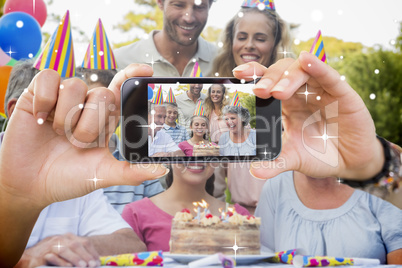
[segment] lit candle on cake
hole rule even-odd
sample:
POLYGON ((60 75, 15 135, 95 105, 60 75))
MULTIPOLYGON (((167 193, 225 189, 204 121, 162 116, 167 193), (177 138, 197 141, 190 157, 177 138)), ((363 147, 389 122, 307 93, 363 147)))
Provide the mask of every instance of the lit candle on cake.
POLYGON ((197 212, 197 214, 195 218, 196 219, 197 219, 199 223, 201 217, 200 214, 200 207, 197 205, 200 203, 194 202, 193 201, 193 205, 197 208, 194 209, 195 212, 197 212))

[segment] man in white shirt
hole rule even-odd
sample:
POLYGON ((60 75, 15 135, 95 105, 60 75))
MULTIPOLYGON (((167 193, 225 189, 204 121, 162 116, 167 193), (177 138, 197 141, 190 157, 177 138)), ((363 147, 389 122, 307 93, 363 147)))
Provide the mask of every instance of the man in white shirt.
POLYGON ((150 103, 148 105, 148 122, 150 126, 148 128, 148 155, 151 157, 179 156, 184 156, 184 154, 174 141, 169 134, 162 130, 163 124, 165 123, 166 113, 166 107, 163 105, 157 105, 150 103))
POLYGON ((178 106, 178 115, 179 113, 178 121, 180 125, 184 126, 188 129, 189 128, 190 120, 194 113, 194 111, 197 105, 198 101, 201 101, 202 104, 206 97, 206 95, 200 92, 203 88, 203 84, 191 84, 189 85, 190 89, 182 94, 176 97, 176 102, 178 106))
POLYGON ((145 63, 153 66, 154 76, 178 77, 180 76, 189 77, 194 67, 195 62, 198 62, 203 74, 207 76, 211 74, 212 68, 212 63, 217 53, 217 46, 204 40, 200 35, 206 24, 208 17, 209 10, 212 4, 213 0, 204 0, 200 1, 188 0, 158 0, 157 2, 160 9, 163 10, 164 18, 162 30, 154 30, 149 34, 149 38, 141 40, 118 49, 114 51, 118 67, 122 69, 132 63, 145 63))

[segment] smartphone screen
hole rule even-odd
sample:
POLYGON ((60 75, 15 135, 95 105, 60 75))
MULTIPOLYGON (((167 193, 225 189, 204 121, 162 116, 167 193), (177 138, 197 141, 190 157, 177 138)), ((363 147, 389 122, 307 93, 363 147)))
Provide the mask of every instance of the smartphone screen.
POLYGON ((281 136, 282 132, 281 111, 281 101, 272 98, 264 99, 256 97, 252 90, 254 82, 246 82, 231 78, 176 78, 144 77, 142 78, 129 78, 122 86, 121 129, 120 144, 123 157, 128 161, 134 163, 158 162, 165 163, 196 162, 202 161, 215 162, 227 162, 273 160, 278 156, 281 150, 281 136))

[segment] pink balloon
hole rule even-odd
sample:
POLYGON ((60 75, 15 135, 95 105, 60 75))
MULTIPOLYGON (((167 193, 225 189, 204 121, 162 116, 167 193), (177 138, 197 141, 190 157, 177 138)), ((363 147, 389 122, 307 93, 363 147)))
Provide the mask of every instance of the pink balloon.
POLYGON ((7 54, 0 48, 0 66, 3 66, 7 64, 11 59, 11 57, 7 54))
POLYGON ((32 16, 37 20, 41 27, 42 27, 46 20, 47 16, 47 10, 46 5, 43 0, 6 0, 6 1, 3 8, 4 14, 5 14, 18 11, 27 13, 28 14, 32 16))

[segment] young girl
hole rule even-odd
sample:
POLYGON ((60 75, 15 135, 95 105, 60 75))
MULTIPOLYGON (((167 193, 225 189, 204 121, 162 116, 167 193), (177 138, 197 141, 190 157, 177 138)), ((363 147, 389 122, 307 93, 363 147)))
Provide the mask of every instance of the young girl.
MULTIPOLYGON (((140 238, 146 245, 148 251, 160 250, 169 251, 169 243, 172 219, 176 213, 184 209, 189 209, 195 217, 197 215, 193 210, 194 207, 193 202, 200 202, 204 199, 208 204, 208 208, 212 215, 220 216, 219 209, 225 210, 226 204, 212 196, 214 181, 214 167, 209 163, 191 163, 189 164, 177 164, 173 165, 171 171, 168 175, 166 181, 168 188, 166 191, 149 199, 147 198, 128 204, 123 211, 122 216, 130 225, 140 238)), ((248 211, 236 203, 233 207, 237 213, 244 215, 249 215, 248 211)))
MULTIPOLYGON (((207 135, 209 124, 209 120, 204 116, 199 115, 195 115, 191 117, 190 121, 191 137, 189 140, 179 143, 179 148, 183 151, 186 156, 193 156, 193 149, 194 145, 204 144, 208 144, 210 143, 208 139, 207 140, 207 135)), ((211 143, 215 145, 217 144, 211 143)))

